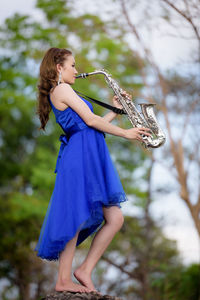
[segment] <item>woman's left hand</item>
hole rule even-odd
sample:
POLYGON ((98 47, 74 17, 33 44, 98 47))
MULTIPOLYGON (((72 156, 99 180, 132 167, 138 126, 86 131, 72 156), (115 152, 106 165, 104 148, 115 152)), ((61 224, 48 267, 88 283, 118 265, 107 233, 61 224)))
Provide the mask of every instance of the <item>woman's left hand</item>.
MULTIPOLYGON (((116 107, 120 109, 123 109, 123 106, 119 103, 118 98, 118 96, 115 96, 112 98, 113 106, 116 107)), ((123 96, 125 96, 131 99, 132 97, 132 96, 124 91, 120 94, 123 96)))

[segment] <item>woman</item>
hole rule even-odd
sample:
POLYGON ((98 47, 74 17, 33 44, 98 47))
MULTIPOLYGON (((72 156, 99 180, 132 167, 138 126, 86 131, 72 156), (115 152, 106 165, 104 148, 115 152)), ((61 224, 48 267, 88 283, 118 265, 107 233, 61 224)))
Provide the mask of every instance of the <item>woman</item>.
MULTIPOLYGON (((115 235, 120 229, 123 223, 123 217, 120 202, 128 200, 121 184, 119 176, 112 162, 105 140, 104 132, 132 140, 142 141, 141 134, 150 135, 148 128, 139 128, 123 129, 110 123, 117 114, 110 112, 105 116, 101 117, 93 113, 93 108, 90 102, 78 96, 70 86, 74 84, 77 73, 74 56, 68 49, 50 48, 46 53, 41 63, 40 70, 40 78, 38 100, 38 112, 41 123, 40 129, 44 130, 52 107, 57 122, 66 133, 60 136, 61 144, 55 171, 56 175, 55 185, 41 231, 38 243, 34 250, 38 251, 37 256, 49 260, 59 260, 58 278, 55 287, 55 291, 66 291, 87 292, 96 291, 91 276, 93 269, 115 235), (87 256, 80 266, 75 270, 74 275, 80 284, 74 283, 71 278, 71 271, 75 248, 94 232, 96 233, 87 256)), ((113 102, 116 107, 122 108, 115 95, 113 102)))

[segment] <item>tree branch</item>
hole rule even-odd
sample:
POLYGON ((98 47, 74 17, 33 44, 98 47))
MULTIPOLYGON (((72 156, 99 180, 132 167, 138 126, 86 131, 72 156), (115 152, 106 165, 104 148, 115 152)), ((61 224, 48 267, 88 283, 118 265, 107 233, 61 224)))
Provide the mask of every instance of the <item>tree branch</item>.
MULTIPOLYGON (((200 35, 198 31, 198 29, 193 22, 190 16, 187 16, 186 13, 185 13, 175 6, 174 4, 167 0, 161 0, 166 3, 171 7, 180 15, 188 21, 191 25, 194 31, 196 36, 200 43, 200 35)), ((189 10, 188 11, 189 13, 189 10)))
MULTIPOLYGON (((132 272, 126 271, 123 267, 123 266, 117 264, 112 260, 111 260, 107 257, 104 255, 103 254, 102 259, 111 265, 115 267, 121 271, 122 273, 126 274, 131 278, 138 279, 132 272)), ((124 263, 123 265, 125 265, 124 263)))

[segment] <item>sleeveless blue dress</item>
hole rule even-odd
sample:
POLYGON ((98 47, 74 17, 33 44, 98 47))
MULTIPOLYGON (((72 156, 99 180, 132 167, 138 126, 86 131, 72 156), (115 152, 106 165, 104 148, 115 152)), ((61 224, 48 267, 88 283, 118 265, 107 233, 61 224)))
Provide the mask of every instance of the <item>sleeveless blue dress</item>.
MULTIPOLYGON (((110 156, 109 150, 105 141, 105 133, 87 125, 79 115, 70 107, 62 111, 55 108, 49 96, 49 100, 57 122, 61 127, 65 134, 61 134, 60 138, 61 144, 54 173, 56 173, 55 184, 40 233, 39 239, 34 251, 37 251, 37 255, 43 259, 52 260, 58 260, 61 252, 69 241, 76 235, 77 231, 80 231, 78 237, 76 247, 80 244, 89 236, 100 229, 103 224, 104 218, 102 206, 108 207, 115 205, 121 208, 120 202, 128 201, 128 199, 123 189, 119 176, 110 156)), ((79 96, 89 107, 93 113, 93 107, 91 103, 85 99, 79 96)))

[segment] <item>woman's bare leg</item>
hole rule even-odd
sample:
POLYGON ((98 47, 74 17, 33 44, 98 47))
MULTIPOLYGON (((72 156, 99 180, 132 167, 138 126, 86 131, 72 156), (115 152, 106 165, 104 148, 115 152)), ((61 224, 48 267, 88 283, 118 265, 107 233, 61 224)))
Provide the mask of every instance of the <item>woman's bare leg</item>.
POLYGON ((94 290, 96 290, 92 282, 91 275, 94 268, 100 258, 112 240, 117 231, 119 231, 123 224, 124 220, 122 213, 120 208, 116 206, 112 206, 107 208, 103 206, 103 210, 105 219, 105 223, 96 234, 93 239, 87 256, 81 265, 75 270, 74 275, 79 282, 85 286, 94 290))
POLYGON ((84 292, 88 292, 92 291, 88 288, 79 284, 74 283, 71 278, 71 272, 73 257, 74 257, 76 244, 79 232, 77 232, 76 236, 71 240, 67 243, 65 248, 61 253, 59 258, 59 262, 58 277, 55 288, 56 291, 69 291, 84 292))

